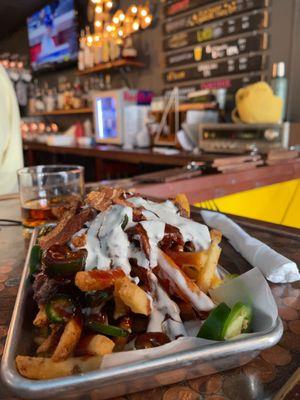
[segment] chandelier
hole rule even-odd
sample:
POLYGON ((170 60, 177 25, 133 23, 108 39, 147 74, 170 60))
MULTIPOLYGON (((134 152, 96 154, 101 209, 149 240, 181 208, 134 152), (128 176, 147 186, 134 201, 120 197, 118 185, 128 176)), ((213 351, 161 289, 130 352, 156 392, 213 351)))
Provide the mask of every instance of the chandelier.
POLYGON ((123 40, 140 30, 144 30, 151 25, 153 18, 152 14, 151 14, 148 0, 144 5, 132 4, 125 13, 120 9, 116 10, 113 15, 111 11, 114 6, 113 0, 89 0, 94 9, 94 33, 86 36, 87 44, 91 46, 104 40, 113 39, 119 44, 123 44, 123 40))

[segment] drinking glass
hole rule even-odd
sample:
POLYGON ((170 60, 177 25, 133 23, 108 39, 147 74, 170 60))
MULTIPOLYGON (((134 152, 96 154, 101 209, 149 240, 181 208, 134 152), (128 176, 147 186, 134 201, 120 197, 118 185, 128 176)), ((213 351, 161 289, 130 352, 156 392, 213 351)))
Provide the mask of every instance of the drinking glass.
POLYGON ((29 228, 33 228, 49 222, 54 222, 61 218, 65 211, 82 199, 84 192, 84 167, 75 165, 38 165, 40 166, 26 167, 18 170, 18 177, 21 207, 22 221, 24 227, 29 228))

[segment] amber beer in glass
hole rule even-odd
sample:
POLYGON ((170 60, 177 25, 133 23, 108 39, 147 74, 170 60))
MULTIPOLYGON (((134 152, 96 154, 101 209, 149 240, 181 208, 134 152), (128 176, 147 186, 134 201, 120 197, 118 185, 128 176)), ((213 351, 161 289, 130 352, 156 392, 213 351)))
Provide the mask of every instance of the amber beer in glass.
POLYGON ((34 228, 43 224, 56 221, 60 219, 64 212, 75 204, 84 196, 84 168, 80 166, 68 165, 52 165, 44 166, 40 166, 28 167, 20 169, 18 173, 22 220, 23 226, 27 228, 34 228))

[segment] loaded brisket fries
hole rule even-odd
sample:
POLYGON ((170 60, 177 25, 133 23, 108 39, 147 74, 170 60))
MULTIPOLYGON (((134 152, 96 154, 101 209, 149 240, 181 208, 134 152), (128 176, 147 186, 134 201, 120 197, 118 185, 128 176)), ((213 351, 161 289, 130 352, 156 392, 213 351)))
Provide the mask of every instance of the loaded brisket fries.
POLYGON ((240 302, 231 309, 224 303, 214 304, 209 294, 209 290, 222 284, 217 268, 220 252, 221 233, 190 219, 190 208, 185 195, 179 195, 174 199, 160 202, 149 200, 141 196, 118 189, 104 187, 88 194, 83 204, 79 202, 67 210, 56 226, 42 228, 37 242, 31 250, 30 265, 33 295, 39 309, 33 321, 34 329, 34 345, 31 355, 18 355, 15 363, 20 374, 29 379, 49 379, 93 370, 100 367, 103 356, 115 352, 156 347, 188 335, 186 321, 197 320, 200 328, 198 337, 215 340, 226 340, 250 329, 251 309, 240 302))

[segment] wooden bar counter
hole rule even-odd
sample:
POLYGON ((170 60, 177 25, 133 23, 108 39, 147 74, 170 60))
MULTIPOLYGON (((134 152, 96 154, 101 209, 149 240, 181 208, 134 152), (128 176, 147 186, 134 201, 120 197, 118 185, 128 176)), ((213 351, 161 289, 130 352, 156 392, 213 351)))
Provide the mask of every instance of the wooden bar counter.
MULTIPOLYGON (((282 338, 276 346, 261 352, 261 354, 248 364, 226 372, 212 371, 210 375, 190 380, 184 380, 179 383, 121 397, 115 400, 238 400, 246 399, 255 400, 271 399, 282 400, 295 400, 299 394, 299 387, 296 383, 299 379, 300 347, 300 304, 299 299, 300 287, 299 282, 291 284, 270 284, 272 291, 278 305, 280 315, 284 325, 284 333, 282 338), (291 387, 293 388, 289 395, 284 395, 291 387)), ((24 263, 26 251, 26 244, 22 233, 22 227, 1 227, 0 234, 1 251, 0 256, 0 357, 3 350, 24 263)), ((243 218, 234 218, 245 230, 291 259, 300 265, 300 230, 260 222, 243 218)), ((232 273, 242 273, 248 270, 251 266, 223 239, 222 246, 221 265, 232 273)), ((11 219, 20 219, 20 211, 18 197, 0 197, 0 218, 11 219)), ((0 383, 0 399, 17 399, 0 383)), ((84 397, 85 400, 97 400, 97 395, 93 393, 84 397)), ((194 209, 194 216, 199 216, 199 209, 194 209)))
MULTIPOLYGON (((227 174, 215 173, 204 174, 196 178, 186 180, 180 180, 168 183, 150 184, 137 184, 133 179, 132 184, 143 194, 161 197, 173 196, 177 193, 184 191, 188 197, 191 203, 199 202, 224 196, 231 194, 264 186, 300 178, 300 161, 296 161, 279 165, 264 166, 243 171, 226 173, 227 174)), ((30 142, 24 142, 24 149, 27 153, 28 165, 36 165, 36 153, 49 153, 55 155, 62 155, 69 154, 77 156, 76 163, 81 164, 81 157, 88 157, 94 159, 95 163, 96 181, 107 179, 106 172, 110 172, 116 169, 127 170, 133 175, 137 174, 136 169, 139 164, 145 164, 163 168, 182 167, 193 161, 200 162, 209 162, 220 156, 219 154, 202 154, 196 155, 185 152, 169 155, 157 153, 150 149, 144 149, 124 150, 115 146, 103 146, 97 145, 93 147, 67 146, 49 146, 45 144, 30 142)))

